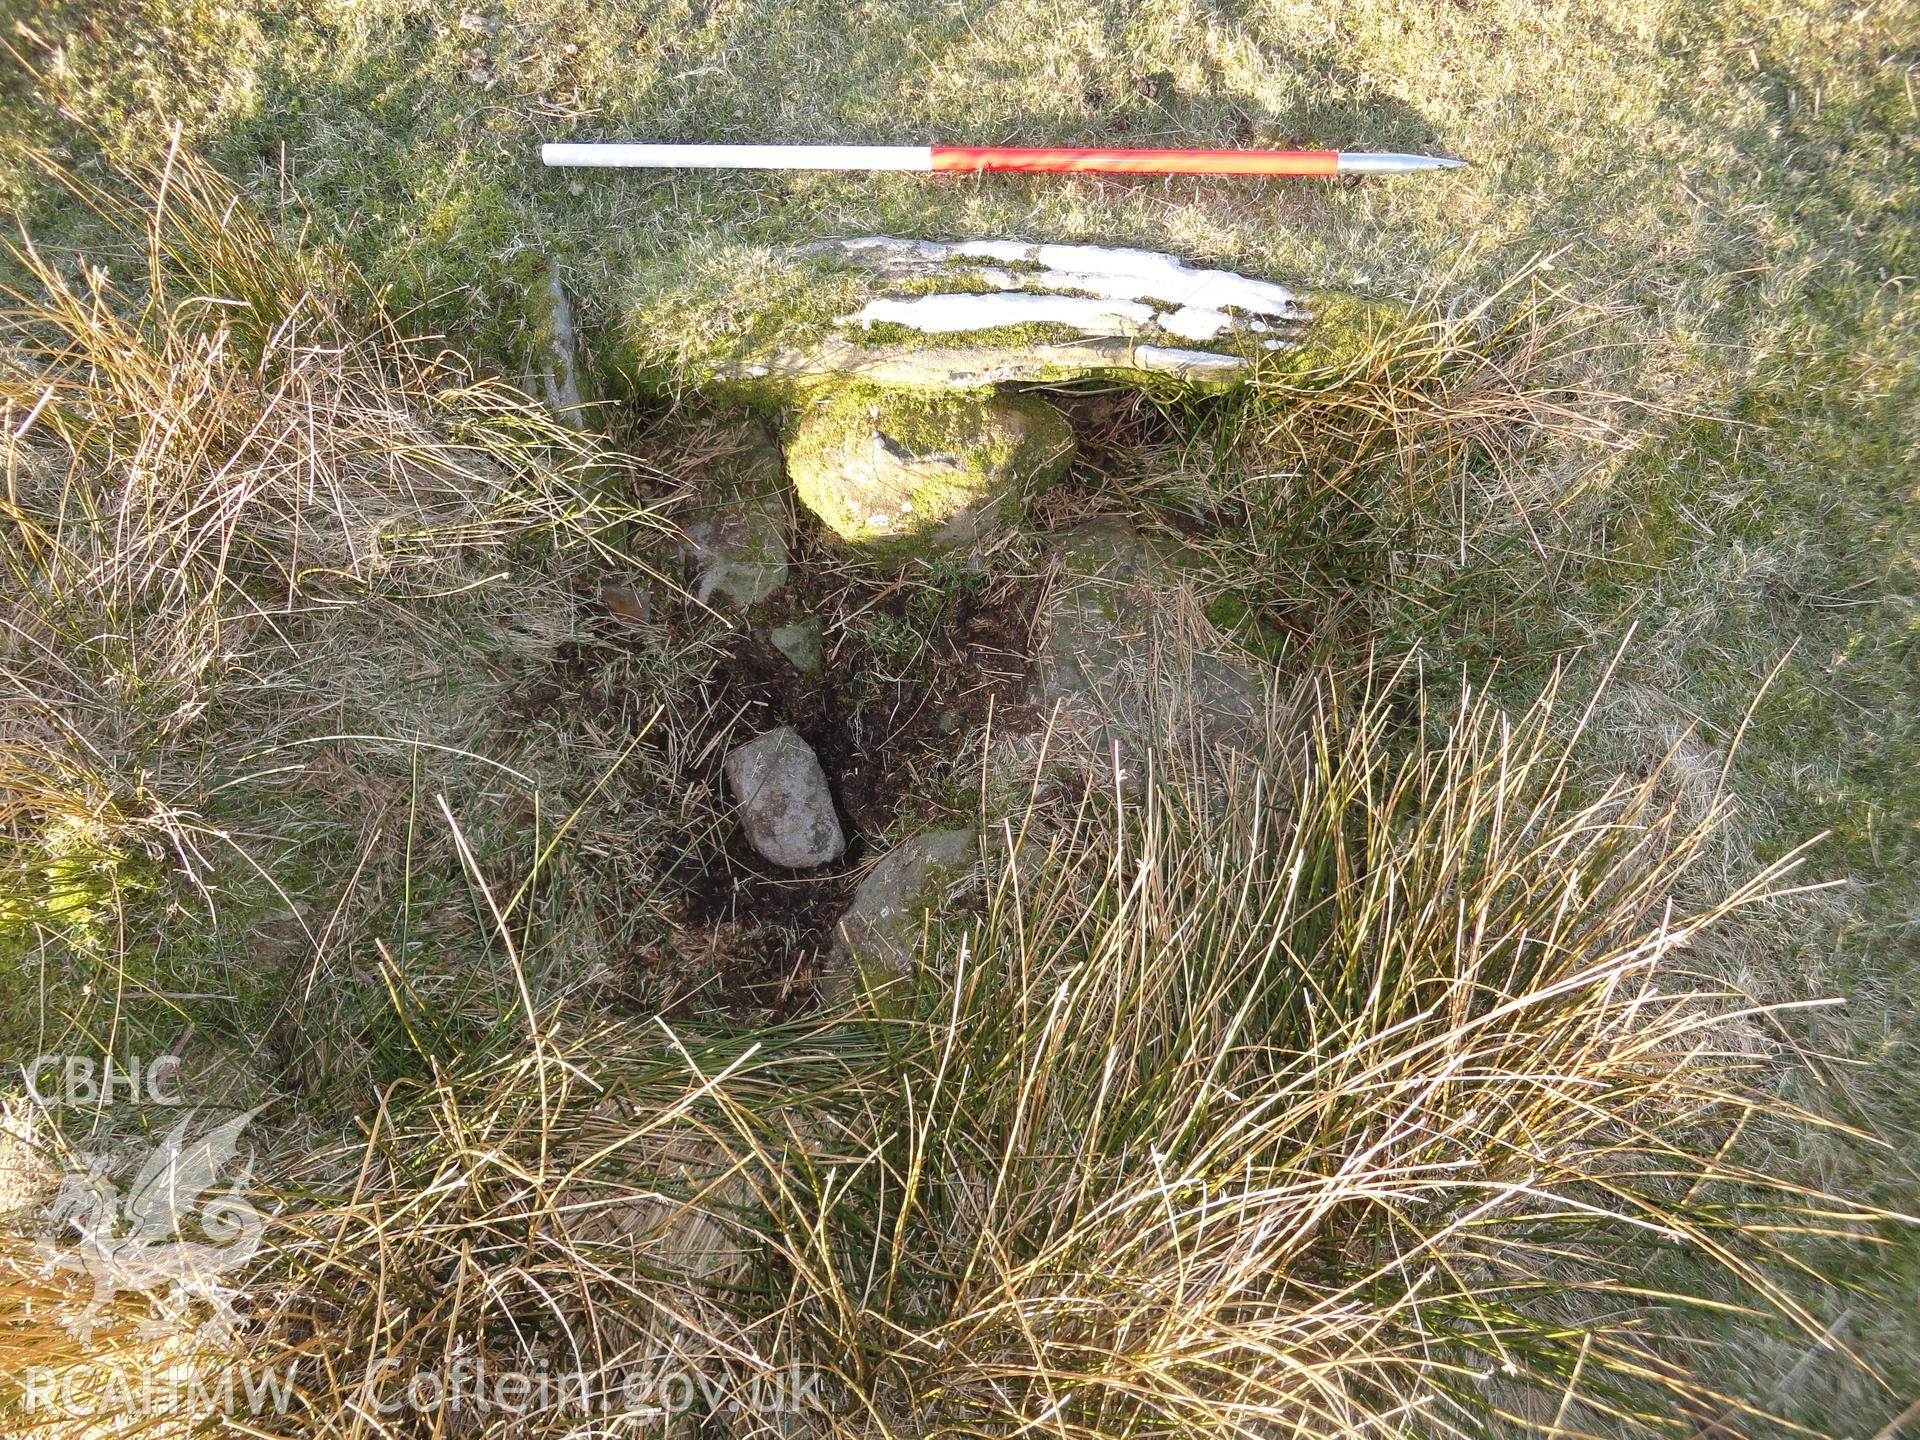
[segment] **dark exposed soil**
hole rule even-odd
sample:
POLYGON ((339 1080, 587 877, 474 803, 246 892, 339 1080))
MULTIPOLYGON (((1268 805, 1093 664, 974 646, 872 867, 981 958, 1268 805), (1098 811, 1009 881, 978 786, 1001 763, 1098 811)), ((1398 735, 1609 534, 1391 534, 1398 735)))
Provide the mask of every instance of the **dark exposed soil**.
MULTIPOLYGON (((650 622, 684 642, 704 633, 717 648, 702 685, 683 700, 677 720, 682 734, 718 742, 681 747, 704 758, 680 783, 711 795, 717 812, 725 806, 719 762, 731 745, 778 726, 790 725, 812 745, 833 789, 849 844, 839 861, 802 874, 778 868, 757 857, 735 825, 692 834, 667 879, 682 894, 682 925, 717 957, 702 965, 701 1003, 735 1010, 792 1011, 808 1003, 814 971, 874 845, 910 802, 925 810, 924 775, 976 742, 984 726, 1025 728, 1038 720, 1030 705, 1033 630, 1043 581, 1030 576, 960 575, 938 583, 921 576, 866 575, 836 564, 817 535, 796 534, 789 584, 731 631, 712 637, 718 621, 680 597, 655 592, 650 622), (803 676, 771 643, 770 629, 808 615, 824 621, 824 674, 803 676)), ((589 638, 563 646, 550 670, 524 697, 515 718, 630 723, 616 694, 597 680, 624 647, 646 644, 647 624, 635 624, 629 597, 616 592, 612 606, 597 591, 590 601, 589 638)), ((635 976, 634 993, 657 993, 635 976)), ((651 949, 633 965, 658 963, 651 949)))
MULTIPOLYGON (((814 972, 858 879, 906 804, 931 823, 942 822, 939 776, 990 724, 997 733, 1031 731, 1040 721, 1031 703, 1034 635, 1045 580, 1032 575, 909 572, 900 577, 844 565, 803 513, 792 539, 789 584, 729 631, 711 614, 657 584, 647 594, 620 581, 585 596, 589 635, 564 648, 512 717, 630 734, 638 722, 615 680, 623 653, 646 644, 704 648, 702 683, 683 697, 671 722, 681 739, 674 761, 660 754, 691 815, 660 851, 679 932, 637 941, 615 986, 657 1004, 662 964, 674 969, 673 991, 698 991, 702 1005, 785 1013, 809 1003, 814 972), (848 839, 846 854, 832 864, 801 874, 773 867, 754 854, 728 816, 719 764, 730 746, 780 725, 792 725, 812 746, 828 776, 848 839), (804 676, 771 644, 771 629, 811 615, 823 621, 824 674, 804 676)), ((1073 475, 1043 499, 1034 516, 1044 526, 1076 523, 1079 501, 1127 457, 1176 438, 1174 419, 1137 391, 1073 387, 1046 392, 1077 433, 1073 475)), ((675 476, 698 492, 710 488, 704 455, 735 465, 743 444, 739 418, 716 415, 687 419, 674 434, 675 476)), ((607 931, 619 935, 624 897, 609 885, 607 931)), ((972 807, 948 788, 957 820, 972 807)))
POLYGON ((811 612, 801 585, 777 596, 760 622, 733 636, 707 694, 710 703, 723 714, 739 713, 745 734, 790 724, 812 745, 831 781, 850 834, 876 835, 893 822, 905 793, 903 782, 930 758, 947 756, 994 714, 997 723, 1022 721, 1032 669, 1030 637, 1037 585, 1024 581, 951 594, 933 615, 911 615, 914 593, 905 589, 848 589, 836 596, 842 614, 856 614, 845 630, 826 635, 826 671, 819 677, 802 676, 766 638, 770 627, 811 612), (866 638, 879 618, 913 632, 926 631, 926 651, 905 665, 877 656, 866 638))
POLYGON ((1174 423, 1141 392, 1130 389, 1113 391, 1087 390, 1049 394, 1049 398, 1071 424, 1077 440, 1072 472, 1082 482, 1097 488, 1101 478, 1119 466, 1130 453, 1176 440, 1178 432, 1174 423))

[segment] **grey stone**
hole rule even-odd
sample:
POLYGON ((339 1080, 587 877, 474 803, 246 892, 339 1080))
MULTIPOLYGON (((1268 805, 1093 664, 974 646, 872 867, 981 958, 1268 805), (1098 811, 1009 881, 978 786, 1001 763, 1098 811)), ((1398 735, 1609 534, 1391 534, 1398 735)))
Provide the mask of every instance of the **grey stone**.
POLYGON ((547 405, 568 425, 578 428, 585 423, 583 394, 579 379, 576 336, 571 306, 557 270, 549 266, 544 293, 536 299, 545 312, 540 316, 546 333, 539 383, 540 392, 547 405))
POLYGON ((682 525, 695 572, 694 596, 704 605, 720 601, 745 610, 765 600, 787 582, 789 567, 784 509, 775 497, 765 498, 703 512, 682 525))
POLYGON ((871 970, 897 972, 906 970, 918 950, 927 916, 979 879, 979 837, 973 829, 932 831, 910 837, 892 848, 863 878, 835 931, 833 962, 842 971, 850 958, 871 970))
POLYGON ((1072 456, 1072 430, 1052 407, 1038 397, 1006 394, 937 396, 849 391, 809 408, 796 426, 787 448, 787 466, 798 496, 841 541, 873 556, 903 560, 972 543, 1002 520, 1017 516, 1027 495, 1059 473, 1072 456))
POLYGON ((810 676, 820 676, 824 668, 823 624, 819 617, 807 617, 800 620, 771 628, 769 637, 772 644, 800 673, 810 676))
POLYGON ((717 447, 705 457, 699 468, 702 491, 720 503, 755 503, 778 497, 782 489, 783 465, 781 448, 768 428, 758 417, 742 417, 741 422, 723 437, 716 437, 717 447))
POLYGON ((747 841, 766 860, 786 868, 803 869, 825 864, 843 853, 846 843, 825 775, 812 748, 790 727, 779 727, 735 748, 724 758, 723 773, 740 810, 747 841))
POLYGON ((1060 544, 1061 570, 1049 594, 1036 661, 1038 707, 1096 762, 1111 755, 1116 742, 1125 760, 1136 760, 1147 746, 1191 752, 1217 742, 1244 746, 1258 741, 1264 716, 1263 683, 1251 665, 1236 654, 1206 620, 1195 597, 1181 581, 1179 548, 1157 546, 1118 522, 1096 520, 1067 533, 1060 544))

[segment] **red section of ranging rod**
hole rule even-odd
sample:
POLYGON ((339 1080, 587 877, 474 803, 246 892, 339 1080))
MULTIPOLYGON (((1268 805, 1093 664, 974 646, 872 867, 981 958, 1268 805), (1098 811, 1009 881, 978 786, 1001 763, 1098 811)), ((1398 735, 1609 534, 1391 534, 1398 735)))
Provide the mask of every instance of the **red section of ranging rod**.
POLYGON ((1284 177, 1329 177, 1338 173, 1338 151, 1264 151, 1193 149, 1120 149, 1041 147, 972 147, 932 146, 932 169, 937 172, 990 171, 1045 173, 1083 172, 1258 175, 1284 177))

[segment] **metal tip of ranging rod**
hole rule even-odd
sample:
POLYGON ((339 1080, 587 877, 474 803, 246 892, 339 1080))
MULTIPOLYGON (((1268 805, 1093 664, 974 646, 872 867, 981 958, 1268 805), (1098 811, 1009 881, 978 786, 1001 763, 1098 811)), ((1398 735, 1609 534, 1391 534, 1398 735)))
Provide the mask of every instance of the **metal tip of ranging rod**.
POLYGON ((1337 174, 1374 175, 1405 174, 1464 167, 1468 162, 1455 158, 1398 153, 1341 152, 1337 157, 1336 170, 1337 174))

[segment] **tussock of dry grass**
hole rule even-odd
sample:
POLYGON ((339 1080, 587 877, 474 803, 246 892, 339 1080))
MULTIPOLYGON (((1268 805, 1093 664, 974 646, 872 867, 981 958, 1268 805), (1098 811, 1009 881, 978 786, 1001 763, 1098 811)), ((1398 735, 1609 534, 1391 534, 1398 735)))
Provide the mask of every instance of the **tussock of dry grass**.
POLYGON ((1633 369, 1644 358, 1624 340, 1617 308, 1606 299, 1575 299, 1553 281, 1549 257, 1538 257, 1492 293, 1470 303, 1447 293, 1447 278, 1408 307, 1343 303, 1323 321, 1339 333, 1316 349, 1263 367, 1243 395, 1226 404, 1195 408, 1179 441, 1132 456, 1111 483, 1138 509, 1174 515, 1210 559, 1217 617, 1256 622, 1241 635, 1259 645, 1341 642, 1355 650, 1414 616, 1432 622, 1502 576, 1520 599, 1565 565, 1584 499, 1643 446, 1664 418, 1662 405, 1633 397, 1633 369))
POLYGON ((1628 360, 1618 341, 1606 339, 1607 305, 1595 300, 1575 302, 1546 284, 1544 256, 1525 266, 1496 291, 1469 304, 1449 292, 1449 277, 1439 277, 1406 309, 1361 310, 1350 322, 1355 337, 1309 369, 1271 367, 1255 381, 1262 411, 1256 437, 1266 453, 1332 482, 1388 462, 1404 486, 1396 498, 1404 511, 1442 522, 1480 510, 1461 489, 1474 481, 1493 483, 1517 520, 1567 501, 1575 487, 1541 488, 1556 479, 1534 464, 1545 442, 1586 446, 1594 457, 1624 448, 1638 437, 1630 417, 1636 408, 1620 390, 1628 360))
MULTIPOLYGON (((351 269, 326 249, 284 232, 202 162, 178 152, 100 187, 49 164, 49 172, 123 239, 111 269, 75 266, 19 240, 8 251, 22 282, 0 298, 0 408, 6 419, 0 558, 11 583, 0 617, 0 865, 8 924, 46 952, 43 1039, 77 1016, 58 946, 97 950, 106 992, 142 985, 113 964, 107 893, 121 884, 181 886, 190 902, 211 911, 223 874, 275 888, 270 871, 297 846, 321 854, 328 823, 347 836, 428 783, 462 787, 460 751, 489 748, 506 697, 573 627, 565 572, 526 563, 541 553, 614 554, 631 525, 656 523, 616 492, 630 471, 513 391, 402 333, 351 269), (357 759, 340 765, 329 736, 361 735, 357 759), (317 821, 308 802, 324 793, 338 803, 331 821, 317 821)), ((310 941, 324 922, 307 894, 284 904, 310 941)))
POLYGON ((1679 901, 1720 813, 1685 815, 1658 774, 1576 794, 1552 696, 1520 718, 1468 700, 1407 755, 1389 742, 1404 689, 1358 695, 1323 687, 1303 720, 1224 782, 1157 772, 1134 799, 1092 802, 1066 830, 1021 836, 984 915, 938 929, 918 980, 866 993, 850 1013, 733 1042, 629 1025, 582 1034, 557 1015, 530 1024, 514 1059, 387 1098, 349 1189, 281 1227, 294 1349, 320 1374, 301 1433, 352 1436, 427 1434, 420 1417, 377 1418, 345 1398, 376 1357, 402 1356, 381 1383, 468 1366, 586 1374, 586 1405, 515 1418, 472 1416, 473 1434, 573 1434, 626 1385, 678 1365, 698 1370, 729 1434, 1106 1436, 1688 1433, 1747 1425, 1747 1407, 1694 1374, 1689 1309, 1737 1304, 1755 1324, 1820 1331, 1783 1285, 1791 1236, 1866 1233, 1873 1215, 1738 1159, 1734 1139, 1756 1113, 1807 1123, 1770 1097, 1769 1013, 1688 959, 1733 912, 1766 905, 1790 886, 1792 857, 1697 908, 1679 901), (779 1419, 726 1410, 798 1368, 823 1380, 804 1413, 779 1419), (1738 1301, 1670 1289, 1664 1255, 1700 1256, 1738 1301))

